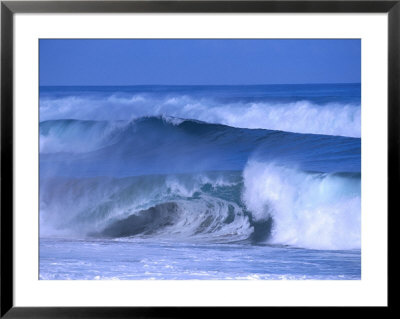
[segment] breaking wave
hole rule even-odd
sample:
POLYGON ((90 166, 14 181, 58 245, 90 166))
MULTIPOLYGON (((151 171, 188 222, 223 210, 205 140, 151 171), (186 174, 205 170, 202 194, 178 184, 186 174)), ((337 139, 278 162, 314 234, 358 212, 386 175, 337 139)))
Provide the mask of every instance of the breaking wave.
POLYGON ((165 240, 227 243, 240 241, 318 249, 353 249, 360 248, 360 211, 360 174, 344 174, 309 173, 290 168, 280 167, 270 163, 263 163, 251 161, 243 172, 217 172, 177 175, 141 176, 118 179, 108 178, 70 179, 66 178, 48 179, 41 183, 41 237, 50 236, 108 238, 156 238, 165 240))
POLYGON ((291 168, 284 167, 271 163, 251 161, 244 170, 244 184, 243 199, 247 208, 252 214, 255 220, 260 220, 272 218, 274 225, 269 242, 294 246, 321 249, 349 249, 361 247, 361 174, 341 174, 307 173, 291 168))
POLYGON ((177 118, 193 119, 216 124, 222 124, 240 128, 280 130, 289 132, 319 134, 355 137, 361 137, 361 106, 353 101, 319 103, 310 100, 276 101, 261 100, 251 101, 223 101, 201 97, 197 98, 189 95, 173 95, 161 96, 141 93, 129 96, 113 94, 106 96, 61 96, 41 97, 40 102, 40 115, 41 121, 59 119, 102 120, 126 120, 149 116, 171 116, 177 118))
POLYGON ((224 172, 192 175, 144 176, 119 179, 102 178, 78 179, 57 178, 45 180, 41 185, 41 236, 87 237, 114 238, 138 236, 147 238, 148 236, 175 240, 195 240, 221 242, 233 242, 250 238, 254 228, 250 225, 251 219, 238 199, 241 186, 240 174, 224 172))

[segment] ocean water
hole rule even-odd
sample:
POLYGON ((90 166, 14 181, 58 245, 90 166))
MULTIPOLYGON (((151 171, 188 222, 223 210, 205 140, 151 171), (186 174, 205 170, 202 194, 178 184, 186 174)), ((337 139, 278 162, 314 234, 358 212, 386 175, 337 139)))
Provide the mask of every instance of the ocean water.
POLYGON ((88 87, 40 87, 40 279, 318 279, 361 279, 361 119, 360 84, 321 84, 317 85, 88 87))

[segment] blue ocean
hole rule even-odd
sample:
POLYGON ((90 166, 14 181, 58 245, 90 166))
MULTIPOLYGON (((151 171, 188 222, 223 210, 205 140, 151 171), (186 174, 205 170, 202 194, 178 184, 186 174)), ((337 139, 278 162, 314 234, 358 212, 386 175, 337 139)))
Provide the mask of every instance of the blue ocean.
POLYGON ((346 280, 361 279, 361 84, 202 86, 40 87, 40 265, 39 278, 44 280, 103 279, 241 279, 346 280))

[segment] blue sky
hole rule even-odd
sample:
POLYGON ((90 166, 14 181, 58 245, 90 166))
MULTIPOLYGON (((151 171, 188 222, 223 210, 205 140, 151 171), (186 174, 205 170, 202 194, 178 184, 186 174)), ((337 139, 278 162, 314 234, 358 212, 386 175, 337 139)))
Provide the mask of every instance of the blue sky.
POLYGON ((200 85, 280 84, 319 83, 361 83, 361 40, 281 40, 277 39, 243 40, 169 40, 165 39, 155 40, 146 39, 142 40, 129 39, 113 40, 94 40, 40 39, 40 85, 200 85))

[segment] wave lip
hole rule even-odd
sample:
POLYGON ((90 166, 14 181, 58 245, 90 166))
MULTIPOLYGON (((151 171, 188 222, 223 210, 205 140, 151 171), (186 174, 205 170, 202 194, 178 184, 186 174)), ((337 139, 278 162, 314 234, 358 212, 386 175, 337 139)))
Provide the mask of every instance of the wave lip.
POLYGON ((238 197, 241 186, 240 172, 210 172, 210 173, 169 176, 142 176, 126 178, 96 178, 80 179, 62 178, 44 179, 40 186, 41 237, 53 237, 61 234, 69 238, 97 237, 102 238, 122 238, 139 237, 178 241, 213 242, 235 242, 248 239, 254 230, 238 197))

